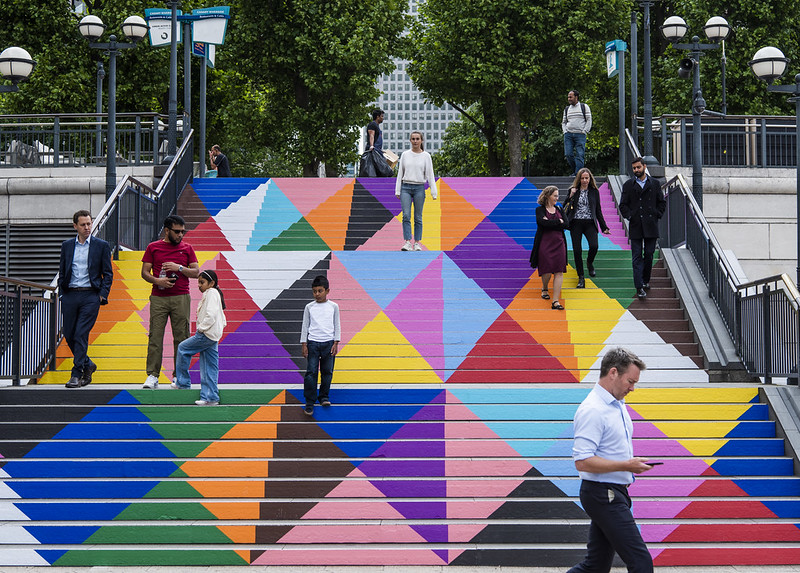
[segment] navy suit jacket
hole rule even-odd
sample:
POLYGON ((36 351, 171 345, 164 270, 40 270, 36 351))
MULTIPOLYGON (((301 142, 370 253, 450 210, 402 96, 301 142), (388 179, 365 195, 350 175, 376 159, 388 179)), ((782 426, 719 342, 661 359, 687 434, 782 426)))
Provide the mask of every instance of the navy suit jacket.
MULTIPOLYGON (((98 293, 102 300, 101 303, 106 305, 113 280, 113 272, 110 247, 106 241, 93 236, 90 240, 90 246, 88 260, 88 272, 91 285, 98 293)), ((71 278, 72 268, 76 239, 72 238, 63 242, 61 248, 58 285, 62 293, 69 291, 69 285, 71 278)))

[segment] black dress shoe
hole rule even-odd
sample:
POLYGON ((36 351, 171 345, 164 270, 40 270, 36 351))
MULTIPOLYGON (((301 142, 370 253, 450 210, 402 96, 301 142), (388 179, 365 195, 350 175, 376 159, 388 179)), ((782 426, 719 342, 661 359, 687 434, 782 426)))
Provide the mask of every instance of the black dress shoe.
POLYGON ((93 373, 97 370, 97 364, 92 364, 88 369, 84 371, 83 375, 81 378, 81 386, 86 386, 92 382, 92 377, 93 373))
POLYGON ((639 290, 638 288, 637 295, 640 300, 641 300, 645 299, 647 296, 647 294, 644 288, 640 288, 639 290))
POLYGON ((67 389, 68 388, 78 388, 84 385, 83 383, 82 385, 82 378, 72 376, 66 384, 67 389))
POLYGON ((587 264, 588 269, 588 273, 590 277, 594 277, 596 276, 596 272, 594 267, 593 264, 587 264))
POLYGON ((576 287, 577 288, 585 288, 585 281, 583 276, 579 277, 576 287))

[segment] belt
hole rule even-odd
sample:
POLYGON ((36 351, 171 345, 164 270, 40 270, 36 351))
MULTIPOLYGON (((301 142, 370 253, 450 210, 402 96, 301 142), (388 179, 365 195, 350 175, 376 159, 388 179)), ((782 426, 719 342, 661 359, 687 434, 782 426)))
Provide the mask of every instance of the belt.
POLYGON ((71 287, 67 290, 79 292, 86 291, 92 291, 96 290, 92 287, 71 287))

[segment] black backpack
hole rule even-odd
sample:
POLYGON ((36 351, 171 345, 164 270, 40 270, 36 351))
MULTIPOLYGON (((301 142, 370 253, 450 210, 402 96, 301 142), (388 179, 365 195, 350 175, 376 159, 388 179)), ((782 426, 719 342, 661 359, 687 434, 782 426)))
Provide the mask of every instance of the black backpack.
MULTIPOLYGON (((587 121, 586 106, 583 102, 580 102, 581 110, 583 115, 584 121, 587 121)), ((563 116, 566 121, 567 113, 567 112, 570 106, 566 106, 568 107, 565 107, 563 116)))

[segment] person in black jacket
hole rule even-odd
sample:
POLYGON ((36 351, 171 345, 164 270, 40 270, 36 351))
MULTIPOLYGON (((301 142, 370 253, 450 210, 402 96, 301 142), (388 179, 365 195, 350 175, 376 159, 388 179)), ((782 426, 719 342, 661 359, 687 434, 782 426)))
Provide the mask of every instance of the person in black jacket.
POLYGON ((66 385, 69 388, 78 388, 90 384, 97 366, 87 355, 90 332, 96 321, 101 305, 107 304, 113 278, 110 244, 92 234, 92 218, 89 210, 79 210, 73 216, 73 225, 77 233, 76 237, 64 241, 61 246, 58 281, 63 319, 63 335, 73 355, 73 365, 70 378, 66 385))
POLYGON ((634 286, 640 299, 645 299, 650 286, 653 255, 659 234, 658 222, 665 212, 666 202, 659 183, 646 174, 644 162, 640 156, 632 160, 632 167, 635 177, 624 183, 619 208, 621 215, 629 221, 629 236, 631 247, 634 286))
POLYGON ((542 281, 542 292, 541 297, 546 300, 550 299, 548 289, 551 276, 553 277, 553 297, 551 308, 555 310, 565 310, 559 301, 563 279, 563 274, 566 270, 567 251, 564 230, 567 226, 567 219, 561 207, 557 204, 559 192, 557 186, 546 186, 539 196, 536 216, 537 228, 530 260, 531 267, 537 269, 542 281))
POLYGON ((585 288, 584 270, 582 256, 582 237, 586 237, 589 248, 587 259, 588 272, 591 277, 597 276, 593 263, 598 251, 598 225, 603 234, 609 234, 610 230, 604 220, 600 205, 600 195, 594 178, 589 168, 582 168, 577 173, 567 199, 570 232, 575 266, 578 276, 578 282, 575 288, 585 288))

